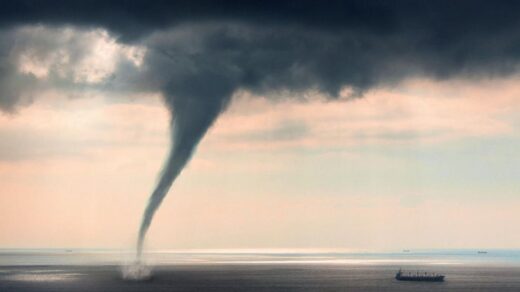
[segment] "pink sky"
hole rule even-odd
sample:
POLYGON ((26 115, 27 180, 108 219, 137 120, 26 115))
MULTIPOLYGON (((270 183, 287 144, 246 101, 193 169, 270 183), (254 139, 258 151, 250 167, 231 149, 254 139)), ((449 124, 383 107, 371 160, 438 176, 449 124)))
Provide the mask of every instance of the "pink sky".
MULTIPOLYGON (((441 181, 435 190, 428 189, 428 176, 423 184, 409 180, 415 170, 426 166, 423 161, 393 156, 397 148, 430 151, 449 151, 455 145, 469 151, 494 139, 518 139, 518 114, 520 110, 518 76, 504 80, 435 82, 426 80, 410 80, 398 87, 376 89, 360 99, 325 102, 319 99, 300 103, 289 101, 272 102, 243 92, 205 137, 191 163, 176 183, 155 219, 149 234, 149 246, 153 248, 336 248, 359 249, 478 247, 519 247, 520 237, 506 228, 520 224, 514 178, 495 188, 491 177, 488 183, 489 189, 468 186, 468 191, 441 181), (365 182, 350 182, 357 167, 374 175, 364 176, 365 182), (306 188, 307 183, 311 186, 323 184, 328 187, 306 188)), ((57 89, 43 92, 44 97, 13 115, 0 115, 0 215, 0 247, 132 247, 145 202, 154 183, 168 146, 168 115, 157 95, 134 96, 132 101, 113 102, 113 98, 90 92, 86 98, 67 99, 57 89)), ((475 159, 478 167, 494 166, 493 161, 467 155, 461 161, 475 159)), ((516 174, 515 159, 510 167, 495 166, 505 174, 516 174)), ((446 168, 459 167, 459 162, 446 160, 446 168)))

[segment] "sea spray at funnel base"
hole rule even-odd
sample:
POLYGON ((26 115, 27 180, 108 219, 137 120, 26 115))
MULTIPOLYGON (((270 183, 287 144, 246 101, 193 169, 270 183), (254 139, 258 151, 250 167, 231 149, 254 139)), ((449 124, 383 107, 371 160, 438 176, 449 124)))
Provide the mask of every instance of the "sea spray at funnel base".
POLYGON ((136 263, 131 264, 123 266, 121 269, 122 276, 124 280, 131 281, 148 281, 152 280, 152 271, 150 267, 141 263, 136 262, 136 263))

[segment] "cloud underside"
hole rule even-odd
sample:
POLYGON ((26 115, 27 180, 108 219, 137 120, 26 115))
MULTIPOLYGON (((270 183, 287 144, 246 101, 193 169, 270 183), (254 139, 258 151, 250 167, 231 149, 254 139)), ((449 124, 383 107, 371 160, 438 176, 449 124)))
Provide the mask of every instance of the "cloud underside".
POLYGON ((320 6, 315 0, 281 3, 268 1, 262 4, 225 2, 221 8, 212 1, 146 3, 139 1, 123 5, 117 1, 90 1, 86 3, 62 3, 58 9, 45 5, 54 1, 37 1, 29 5, 25 2, 8 5, 0 12, 2 28, 0 36, 0 109, 12 111, 38 97, 38 93, 48 87, 75 89, 95 88, 110 91, 148 91, 217 104, 221 107, 222 99, 227 99, 238 90, 247 90, 259 95, 306 98, 309 91, 319 91, 334 99, 341 96, 342 89, 349 88, 350 96, 358 96, 375 87, 392 85, 411 77, 426 77, 435 79, 499 77, 517 72, 520 53, 520 26, 511 4, 437 1, 430 3, 399 1, 387 3, 348 1, 334 1, 320 6), (68 16, 70 11, 75 11, 74 18, 68 16))

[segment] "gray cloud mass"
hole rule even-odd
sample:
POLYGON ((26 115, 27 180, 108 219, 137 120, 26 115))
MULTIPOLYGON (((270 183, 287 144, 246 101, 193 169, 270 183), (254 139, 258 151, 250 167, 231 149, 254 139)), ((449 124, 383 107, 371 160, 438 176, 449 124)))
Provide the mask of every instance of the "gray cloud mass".
MULTIPOLYGON (((405 78, 418 75, 435 78, 499 76, 516 72, 520 55, 520 3, 513 1, 329 1, 322 3, 315 1, 176 1, 37 1, 26 0, 22 1, 4 1, 0 10, 0 25, 7 31, 16 26, 42 24, 54 27, 69 25, 82 29, 105 28, 123 43, 143 45, 150 49, 146 59, 146 74, 122 68, 115 75, 116 80, 106 86, 126 90, 134 83, 132 90, 166 90, 177 95, 204 95, 205 97, 231 94, 239 88, 259 93, 283 90, 300 92, 313 88, 335 97, 342 87, 350 86, 359 94, 375 86, 395 83, 405 78)), ((31 84, 27 77, 14 74, 9 54, 14 43, 24 40, 19 36, 14 42, 12 34, 2 33, 0 48, 0 79, 3 84, 0 94, 0 109, 11 110, 22 102, 18 99, 23 96, 15 83, 31 84)), ((75 48, 70 50, 81 55, 83 47, 80 42, 68 43, 75 48)), ((56 45, 56 35, 46 37, 48 43, 56 45)))

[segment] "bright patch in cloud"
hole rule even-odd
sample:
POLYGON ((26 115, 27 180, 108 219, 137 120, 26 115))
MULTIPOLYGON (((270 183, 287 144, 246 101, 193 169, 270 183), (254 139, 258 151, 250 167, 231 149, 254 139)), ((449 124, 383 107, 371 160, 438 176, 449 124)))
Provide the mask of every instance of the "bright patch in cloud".
POLYGON ((106 30, 99 29, 91 30, 80 30, 72 28, 52 28, 40 26, 29 26, 18 29, 14 32, 17 43, 11 52, 18 61, 18 70, 25 74, 31 74, 40 79, 47 79, 54 75, 59 78, 70 79, 75 83, 99 83, 104 81, 115 72, 120 62, 129 62, 138 68, 142 64, 146 49, 143 47, 119 44, 106 30))

